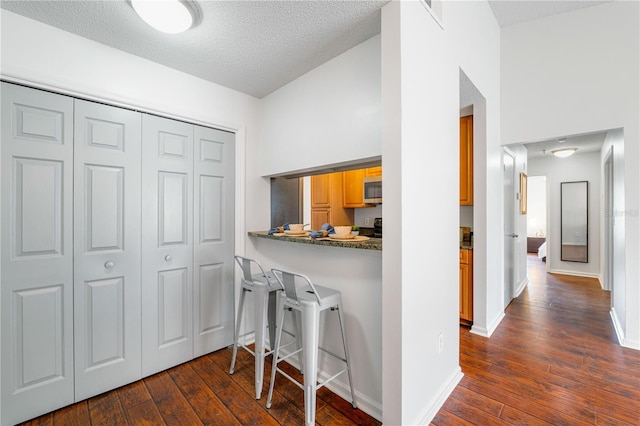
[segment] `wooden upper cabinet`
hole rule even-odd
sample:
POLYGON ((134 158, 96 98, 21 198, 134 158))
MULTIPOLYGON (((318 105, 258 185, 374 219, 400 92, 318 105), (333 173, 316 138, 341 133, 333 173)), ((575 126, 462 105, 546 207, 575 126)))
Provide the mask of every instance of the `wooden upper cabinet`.
POLYGON ((343 172, 337 172, 335 173, 311 176, 311 229, 318 230, 325 223, 330 223, 335 226, 346 225, 353 225, 354 221, 354 213, 353 208, 343 208, 343 172))
POLYGON ((360 208, 366 206, 363 202, 363 181, 365 170, 363 169, 357 169, 343 172, 343 207, 350 208, 360 208))
POLYGON ((364 169, 364 176, 367 177, 378 176, 382 176, 382 166, 376 166, 378 167, 373 167, 364 169))
POLYGON ((330 192, 331 188, 330 181, 330 174, 324 174, 322 175, 316 175, 311 177, 311 204, 312 208, 329 208, 331 204, 330 192))
POLYGON ((460 205, 473 205, 473 116, 460 117, 460 205))
POLYGON ((369 168, 352 170, 343 172, 343 207, 348 208, 362 208, 375 207, 377 204, 364 204, 364 194, 363 183, 365 177, 380 176, 382 175, 382 166, 369 168))

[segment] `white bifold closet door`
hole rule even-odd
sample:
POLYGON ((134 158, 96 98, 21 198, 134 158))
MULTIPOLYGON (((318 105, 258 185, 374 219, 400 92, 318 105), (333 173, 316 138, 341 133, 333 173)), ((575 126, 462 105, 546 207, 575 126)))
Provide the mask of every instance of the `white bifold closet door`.
POLYGON ((1 370, 2 416, 0 423, 4 425, 13 424, 72 403, 74 399, 73 310, 73 249, 72 235, 73 167, 73 99, 63 96, 2 82, 1 91, 2 114, 1 147, 1 209, 0 213, 1 275, 1 370))
POLYGON ((234 134, 149 115, 143 117, 143 156, 142 160, 143 216, 142 274, 143 278, 142 307, 143 376, 149 375, 233 343, 234 301, 233 297, 234 209, 234 134))
POLYGON ((141 113, 81 100, 75 101, 74 137, 74 248, 75 256, 74 280, 75 398, 79 401, 141 378, 141 130, 141 113))
POLYGON ((234 331, 234 299, 233 288, 234 259, 234 187, 235 134, 227 132, 198 126, 194 126, 194 192, 195 196, 194 207, 194 357, 225 347, 233 343, 234 331))
POLYGON ((193 355, 193 314, 192 310, 193 280, 193 125, 150 115, 143 115, 143 132, 142 185, 143 189, 142 242, 142 280, 143 284, 142 299, 142 362, 143 376, 147 376, 191 359, 193 355))

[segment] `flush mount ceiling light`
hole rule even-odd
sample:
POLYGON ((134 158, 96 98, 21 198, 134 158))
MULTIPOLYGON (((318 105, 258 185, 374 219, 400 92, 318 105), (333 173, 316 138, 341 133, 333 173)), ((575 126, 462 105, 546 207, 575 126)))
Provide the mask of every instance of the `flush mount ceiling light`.
POLYGON ((561 158, 565 158, 570 156, 576 152, 577 148, 564 148, 562 149, 556 149, 551 151, 554 155, 561 158))
POLYGON ((183 32, 191 28, 199 23, 200 17, 199 9, 196 3, 190 0, 130 0, 131 5, 136 12, 147 24, 160 31, 167 33, 174 34, 183 32))

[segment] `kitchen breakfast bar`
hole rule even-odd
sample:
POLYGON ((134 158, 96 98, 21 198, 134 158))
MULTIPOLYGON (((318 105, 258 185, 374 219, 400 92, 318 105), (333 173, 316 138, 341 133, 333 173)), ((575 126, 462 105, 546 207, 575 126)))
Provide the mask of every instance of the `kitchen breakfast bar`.
MULTIPOLYGON (((340 241, 283 235, 279 236, 270 235, 265 231, 249 231, 247 240, 256 256, 264 267, 281 269, 306 275, 315 284, 341 291, 354 385, 358 407, 380 420, 382 411, 382 238, 361 239, 361 241, 340 241)), ((338 322, 334 314, 321 318, 320 345, 333 353, 341 353, 341 341, 338 322)), ((318 363, 320 381, 330 377, 342 367, 338 362, 320 352, 318 363)), ((349 402, 349 388, 347 376, 343 374, 327 386, 349 402)))

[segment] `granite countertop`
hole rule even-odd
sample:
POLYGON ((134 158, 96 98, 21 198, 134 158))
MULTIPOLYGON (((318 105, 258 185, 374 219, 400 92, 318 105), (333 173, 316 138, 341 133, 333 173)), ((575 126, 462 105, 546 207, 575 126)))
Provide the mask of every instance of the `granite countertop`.
POLYGON ((382 250, 382 238, 377 238, 369 237, 369 239, 365 241, 345 241, 325 240, 323 239, 319 240, 308 237, 286 236, 287 235, 280 236, 268 235, 267 231, 250 231, 247 236, 276 240, 286 242, 305 244, 330 246, 337 247, 371 250, 382 250))
POLYGON ((464 242, 460 242, 460 244, 459 248, 462 249, 473 250, 473 242, 469 242, 465 241, 464 242))

